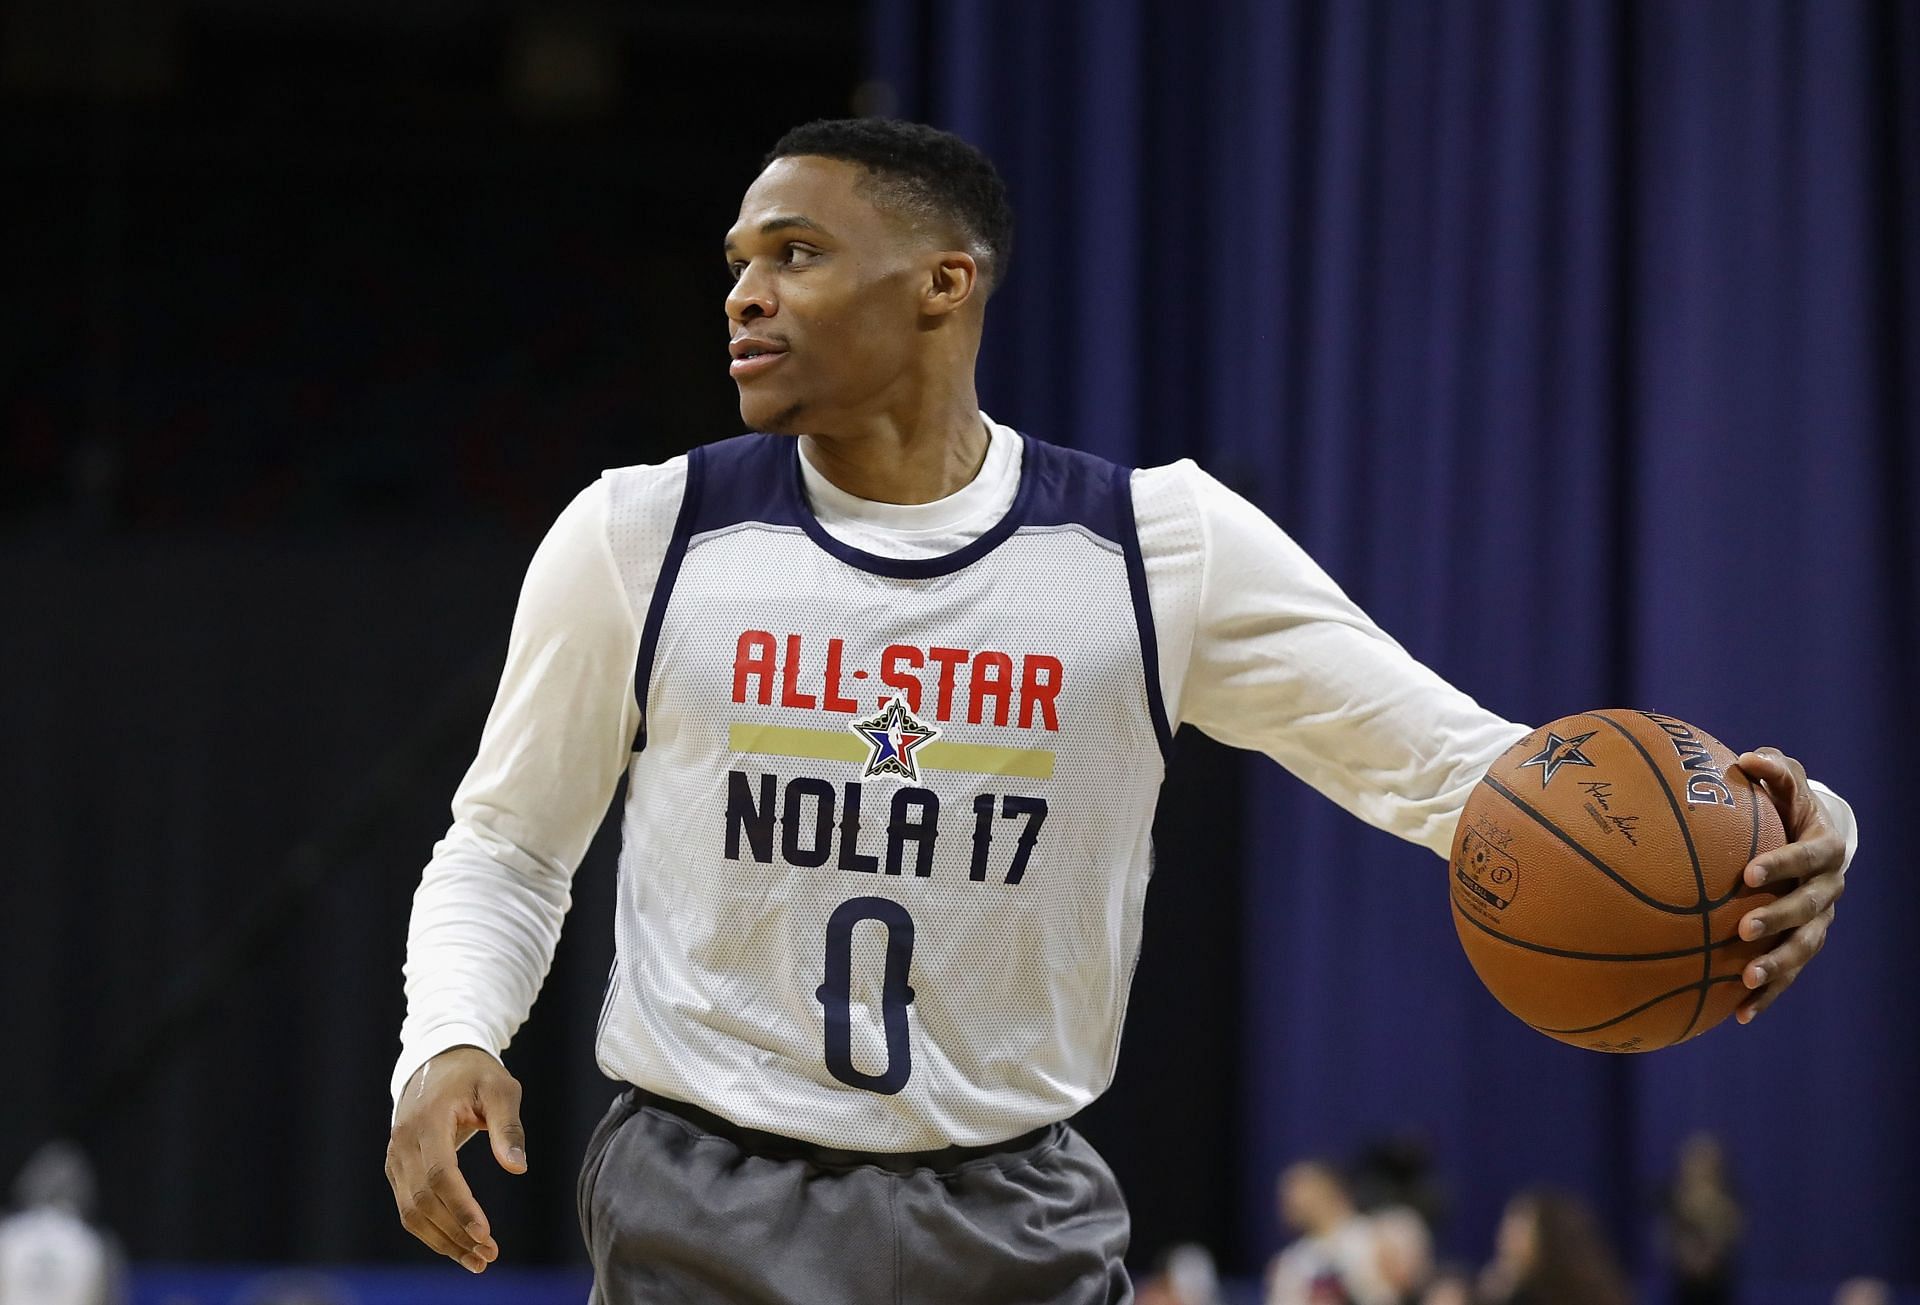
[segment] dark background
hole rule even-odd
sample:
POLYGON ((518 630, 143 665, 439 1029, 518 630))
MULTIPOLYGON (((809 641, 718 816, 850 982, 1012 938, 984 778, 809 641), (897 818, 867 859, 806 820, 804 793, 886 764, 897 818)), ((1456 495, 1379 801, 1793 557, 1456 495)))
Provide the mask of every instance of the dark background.
MULTIPOLYGON (((1634 1061, 1579 1054, 1521 1029, 1479 990, 1452 937, 1435 859, 1357 825, 1270 766, 1181 732, 1118 1082, 1080 1121, 1127 1186, 1140 1257, 1190 1236, 1249 1273, 1275 1245, 1269 1185, 1281 1162, 1404 1131, 1428 1139, 1455 1200, 1445 1248, 1478 1261, 1506 1193, 1544 1176, 1585 1192, 1641 1265, 1651 1196, 1685 1130, 1725 1133, 1758 1224, 1748 1263, 1759 1280, 1818 1288, 1855 1271, 1915 1279, 1920 1052, 1904 975, 1919 911, 1902 894, 1896 776, 1915 727, 1920 486, 1920 13, 1911 4, 885 3, 768 6, 17 0, 0 12, 0 718, 11 863, 0 877, 0 1170, 55 1130, 79 1136, 100 1163, 104 1214, 138 1260, 417 1261, 380 1174, 408 900, 486 712, 524 562, 556 511, 601 467, 657 460, 740 428, 721 357, 722 233, 771 141, 808 117, 890 109, 963 131, 1000 161, 1022 224, 1012 280, 992 311, 982 402, 1033 434, 1145 464, 1191 455, 1274 513, 1416 655, 1515 720, 1621 701, 1690 717, 1738 746, 1778 742, 1855 802, 1866 847, 1828 956, 1759 1024, 1634 1061)), ((516 1263, 579 1262, 574 1164, 608 1094, 590 1047, 610 946, 611 835, 585 863, 553 976, 507 1060, 526 1085, 532 1173, 509 1182, 475 1151, 468 1167, 516 1263)))

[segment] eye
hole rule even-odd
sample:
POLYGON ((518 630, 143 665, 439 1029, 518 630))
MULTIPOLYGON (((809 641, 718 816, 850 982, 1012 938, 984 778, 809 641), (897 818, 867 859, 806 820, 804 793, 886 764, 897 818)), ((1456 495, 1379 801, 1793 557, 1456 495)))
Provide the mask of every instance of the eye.
POLYGON ((746 264, 738 260, 732 260, 727 265, 727 269, 730 280, 737 282, 745 270, 746 264))
POLYGON ((810 259, 818 256, 819 251, 804 245, 790 242, 785 247, 785 252, 789 263, 810 259))

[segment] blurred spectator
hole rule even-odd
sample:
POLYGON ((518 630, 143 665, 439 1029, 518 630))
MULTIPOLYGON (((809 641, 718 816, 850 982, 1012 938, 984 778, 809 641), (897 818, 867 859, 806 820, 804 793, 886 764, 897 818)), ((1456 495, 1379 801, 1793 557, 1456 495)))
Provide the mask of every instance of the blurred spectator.
POLYGON ((1397 1205, 1373 1211, 1367 1216, 1375 1237, 1377 1265, 1381 1278, 1393 1292, 1395 1300, 1413 1305, 1433 1274, 1432 1237, 1426 1221, 1410 1206, 1397 1205))
POLYGON ((1679 1155, 1677 1171, 1666 1197, 1661 1241, 1670 1277, 1670 1299, 1673 1305, 1729 1305, 1734 1298, 1735 1258, 1742 1229, 1742 1211, 1732 1192, 1723 1148, 1712 1134, 1696 1133, 1686 1140, 1679 1155))
POLYGON ((1416 1137, 1376 1139, 1363 1148, 1352 1169, 1350 1189, 1357 1207, 1369 1218, 1375 1234, 1379 1273, 1401 1303, 1415 1305, 1433 1274, 1432 1246, 1444 1203, 1432 1173, 1431 1158, 1426 1144, 1416 1137))
POLYGON ((1472 1275, 1464 1269, 1449 1266, 1436 1271, 1419 1297, 1419 1305, 1476 1305, 1472 1275))
POLYGON ((82 1153, 70 1143, 55 1141, 43 1146, 21 1171, 13 1190, 18 1211, 0 1221, 0 1301, 8 1305, 112 1305, 122 1299, 120 1258, 111 1240, 87 1223, 94 1197, 93 1171, 82 1153))
POLYGON ((1343 1177, 1327 1162, 1315 1160, 1296 1163, 1283 1172, 1279 1185, 1279 1211, 1283 1225, 1300 1236, 1274 1260, 1268 1274, 1266 1305, 1398 1305, 1396 1292, 1380 1271, 1380 1239, 1372 1223, 1358 1212, 1343 1177))
POLYGON ((1411 1305, 1420 1299, 1434 1270, 1434 1241, 1425 1221, 1410 1205, 1391 1205, 1366 1216, 1373 1226, 1373 1237, 1380 1278, 1394 1293, 1394 1299, 1411 1305))
POLYGON ((1834 1299, 1834 1305, 1893 1305, 1893 1297, 1889 1286, 1883 1281, 1867 1278, 1855 1278, 1843 1283, 1837 1290, 1834 1299))
POLYGON ((1170 1248, 1157 1259, 1154 1273, 1139 1285, 1136 1296, 1137 1305, 1223 1305, 1216 1267, 1210 1252, 1198 1244, 1185 1243, 1170 1248))
POLYGON ((1363 1146, 1352 1167, 1351 1189, 1356 1205, 1365 1212, 1404 1206, 1417 1214, 1431 1233, 1438 1234, 1446 1214, 1446 1197, 1435 1176, 1429 1147, 1421 1137, 1407 1135, 1376 1138, 1363 1146))
POLYGON ((1495 1259, 1482 1277, 1481 1294, 1484 1305, 1632 1305, 1626 1280, 1589 1207, 1575 1196, 1545 1188, 1524 1192, 1510 1201, 1498 1231, 1495 1259))

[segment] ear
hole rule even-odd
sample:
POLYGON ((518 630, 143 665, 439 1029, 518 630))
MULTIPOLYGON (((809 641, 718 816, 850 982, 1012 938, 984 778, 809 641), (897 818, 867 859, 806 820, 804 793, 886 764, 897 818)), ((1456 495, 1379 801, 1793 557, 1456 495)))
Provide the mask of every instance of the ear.
POLYGON ((932 265, 923 300, 923 311, 930 316, 943 316, 954 312, 973 299, 980 291, 979 269, 973 256, 962 250, 942 251, 932 265))

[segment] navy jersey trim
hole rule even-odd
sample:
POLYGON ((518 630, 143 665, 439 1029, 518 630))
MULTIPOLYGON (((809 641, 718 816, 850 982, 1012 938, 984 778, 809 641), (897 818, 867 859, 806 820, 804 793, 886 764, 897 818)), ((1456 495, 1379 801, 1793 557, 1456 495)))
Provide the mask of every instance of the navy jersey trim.
POLYGON ((1115 465, 1112 474, 1112 497, 1118 518, 1127 574, 1140 641, 1141 661, 1145 676, 1150 715, 1163 759, 1170 760, 1172 737, 1164 702, 1158 664, 1157 634, 1147 589, 1143 554, 1139 539, 1131 491, 1131 469, 1115 465))
POLYGON ((1032 497, 1023 524, 1029 526, 1082 525, 1117 548, 1123 544, 1123 520, 1130 516, 1130 499, 1113 495, 1115 464, 1097 456, 1030 439, 1024 446, 1023 478, 1032 478, 1032 497))
POLYGON ((705 461, 698 456, 701 450, 695 449, 688 456, 683 498, 651 597, 642 631, 636 666, 635 690, 640 711, 640 723, 632 751, 643 751, 646 744, 652 668, 658 639, 668 605, 701 508, 705 461))
POLYGON ((874 554, 836 538, 822 525, 807 503, 797 438, 751 434, 697 447, 689 455, 689 465, 705 465, 704 492, 689 533, 695 537, 747 523, 802 530, 819 548, 848 566, 891 579, 927 579, 952 574, 984 558, 1024 527, 1078 524, 1119 548, 1131 513, 1131 496, 1115 498, 1111 474, 1114 464, 1096 456, 1052 445, 1023 434, 1020 481, 1006 514, 981 536, 954 552, 931 558, 900 559, 874 554))
POLYGON ((755 433, 698 446, 689 452, 689 466, 701 465, 709 474, 704 479, 708 488, 692 524, 691 535, 700 535, 748 522, 780 527, 804 526, 804 501, 787 493, 785 481, 789 473, 789 459, 797 456, 797 439, 755 433))

